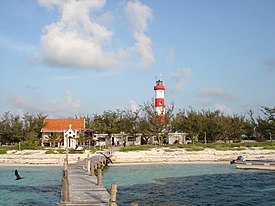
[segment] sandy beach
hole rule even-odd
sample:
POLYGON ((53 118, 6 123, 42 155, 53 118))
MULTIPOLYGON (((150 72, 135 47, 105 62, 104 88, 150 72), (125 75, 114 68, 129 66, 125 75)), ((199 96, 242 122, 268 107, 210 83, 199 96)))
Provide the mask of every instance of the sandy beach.
POLYGON ((212 163, 224 162, 228 162, 236 158, 241 155, 246 159, 275 159, 275 150, 250 149, 247 149, 239 151, 221 151, 213 149, 206 149, 202 151, 187 151, 184 149, 169 149, 153 149, 149 151, 122 152, 115 152, 112 158, 115 163, 175 163, 190 163, 194 162, 199 163, 207 163, 214 162, 212 163))
MULTIPOLYGON (((227 150, 229 151, 221 151, 213 149, 207 149, 200 151, 187 151, 184 149, 155 148, 150 150, 144 151, 120 152, 114 152, 111 158, 115 164, 137 164, 160 163, 227 163, 231 160, 236 159, 236 157, 242 155, 246 159, 275 159, 275 150, 265 150, 258 148, 250 149, 246 149, 239 151, 227 150)), ((59 165, 63 165, 64 159, 67 156, 64 154, 45 154, 46 150, 30 150, 18 151, 14 150, 9 152, 6 154, 0 154, 0 164, 3 165, 59 165)), ((69 154, 69 164, 71 164, 78 161, 78 157, 81 161, 89 156, 90 157, 97 154, 92 154, 88 151, 86 151, 82 154, 69 154)))
MULTIPOLYGON (((8 154, 1 154, 0 157, 0 164, 3 165, 30 165, 37 166, 35 165, 42 166, 51 165, 62 166, 64 163, 64 159, 66 158, 66 154, 46 154, 46 150, 25 150, 19 151, 15 150, 11 150, 6 153, 8 154)), ((80 154, 69 154, 69 164, 71 164, 77 162, 79 157, 82 160, 88 157, 88 153, 84 152, 86 153, 80 154)))

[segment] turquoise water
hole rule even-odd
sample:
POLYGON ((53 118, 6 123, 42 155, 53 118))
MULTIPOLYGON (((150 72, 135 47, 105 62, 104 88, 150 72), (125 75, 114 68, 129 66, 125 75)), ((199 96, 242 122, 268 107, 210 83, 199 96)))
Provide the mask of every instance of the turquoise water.
POLYGON ((236 170, 235 167, 229 164, 228 165, 222 164, 209 164, 211 165, 203 164, 154 164, 150 165, 147 164, 143 165, 130 165, 112 166, 104 170, 103 183, 109 184, 113 182, 117 183, 121 186, 126 186, 130 185, 150 183, 157 183, 159 178, 176 177, 197 176, 207 174, 221 174, 241 172, 240 170, 236 170))
POLYGON ((48 206, 54 205, 61 200, 61 190, 62 168, 49 166, 45 167, 41 167, 35 166, 31 167, 25 166, 5 166, 0 168, 0 205, 3 206, 31 205, 48 206), (17 169, 21 177, 25 177, 20 180, 15 180, 14 172, 16 168, 17 169))
MULTIPOLYGON (((161 165, 142 165, 112 166, 103 171, 103 183, 108 190, 111 184, 115 182, 118 186, 117 201, 119 206, 128 206, 135 201, 140 206, 151 205, 149 206, 170 205, 172 206, 183 205, 259 205, 264 206, 275 205, 275 172, 248 170, 238 170, 232 165, 228 164, 224 165, 220 164, 207 165, 191 164, 184 164, 168 165, 165 164, 161 165)), ((0 206, 35 205, 55 205, 61 200, 61 186, 62 168, 58 167, 0 167, 0 206), (24 178, 16 182, 14 174, 16 168, 19 172, 24 178)))
POLYGON ((188 164, 179 164, 177 165, 138 165, 118 166, 110 167, 104 171, 103 180, 104 185, 109 189, 112 183, 116 183, 118 186, 117 201, 118 205, 129 205, 134 202, 140 205, 169 205, 173 206, 180 205, 265 205, 275 205, 275 172, 248 170, 238 170, 232 165, 216 164, 210 165, 188 164))

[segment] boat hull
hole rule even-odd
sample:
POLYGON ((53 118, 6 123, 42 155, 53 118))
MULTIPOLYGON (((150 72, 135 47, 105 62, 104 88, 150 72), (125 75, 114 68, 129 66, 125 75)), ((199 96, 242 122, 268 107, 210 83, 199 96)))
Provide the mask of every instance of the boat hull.
POLYGON ((241 169, 251 169, 268 170, 275 170, 275 161, 258 161, 254 160, 256 161, 250 160, 251 161, 246 160, 248 161, 237 161, 235 162, 236 166, 236 168, 241 169))

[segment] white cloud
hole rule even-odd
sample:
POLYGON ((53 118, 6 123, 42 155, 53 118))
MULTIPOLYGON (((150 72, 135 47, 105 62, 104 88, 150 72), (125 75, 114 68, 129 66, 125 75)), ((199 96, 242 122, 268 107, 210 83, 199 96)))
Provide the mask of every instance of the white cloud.
POLYGON ((209 88, 205 89, 200 93, 198 97, 201 104, 204 104, 209 106, 216 110, 218 110, 228 115, 233 115, 234 111, 231 107, 227 106, 223 103, 220 102, 230 102, 239 100, 240 98, 239 96, 229 91, 227 91, 222 88, 215 87, 217 88, 209 88))
POLYGON ((52 9, 54 5, 61 5, 67 0, 37 0, 40 5, 49 8, 47 9, 52 9))
POLYGON ((79 111, 80 107, 81 109, 81 104, 80 100, 74 100, 70 91, 66 91, 65 94, 65 103, 64 105, 69 108, 73 111, 79 111))
POLYGON ((99 70, 105 69, 121 68, 132 61, 143 68, 148 68, 154 62, 154 58, 151 46, 151 39, 144 34, 148 28, 148 22, 153 18, 152 11, 148 6, 144 5, 138 1, 130 1, 126 3, 125 10, 126 14, 131 26, 131 33, 136 41, 133 45, 126 46, 121 44, 116 48, 112 48, 117 42, 122 42, 116 38, 113 42, 114 35, 113 31, 109 30, 105 25, 115 24, 114 19, 109 11, 102 13, 107 0, 37 0, 40 5, 50 9, 57 7, 60 13, 60 17, 58 21, 48 25, 43 28, 43 33, 40 39, 42 50, 42 60, 46 63, 54 66, 76 68, 87 68, 99 70), (141 61, 137 61, 136 58, 141 58, 141 61))
POLYGON ((233 109, 223 104, 216 104, 215 107, 216 110, 218 110, 227 115, 233 115, 234 113, 233 109))
POLYGON ((122 49, 116 51, 106 50, 108 43, 111 43, 113 33, 103 26, 99 24, 96 20, 91 18, 91 13, 101 9, 105 5, 106 1, 104 0, 96 0, 92 1, 86 0, 79 1, 75 0, 66 1, 56 0, 47 1, 43 0, 39 0, 39 4, 48 8, 55 5, 58 6, 61 16, 58 22, 53 23, 44 27, 43 35, 41 37, 41 44, 43 52, 43 60, 49 64, 60 66, 100 69, 105 68, 113 68, 121 66, 122 61, 125 56, 125 51, 122 49))
POLYGON ((179 70, 178 70, 172 73, 171 76, 172 79, 175 83, 175 87, 174 85, 173 90, 177 92, 181 91, 183 87, 190 78, 191 78, 192 74, 192 70, 189 68, 184 68, 179 70))
POLYGON ((24 97, 20 96, 15 96, 10 98, 10 103, 19 109, 25 111, 32 112, 36 112, 40 113, 40 112, 48 114, 53 113, 53 114, 67 112, 78 112, 81 108, 81 104, 80 100, 74 100, 70 91, 66 91, 64 95, 64 100, 62 101, 53 100, 52 102, 48 103, 46 103, 42 102, 42 99, 37 100, 37 99, 32 101, 24 97))
POLYGON ((130 109, 133 111, 137 111, 139 108, 138 104, 133 100, 130 100, 129 105, 130 109))
POLYGON ((202 91, 199 95, 199 101, 202 103, 212 103, 218 100, 234 101, 239 99, 239 96, 231 92, 225 90, 221 88, 215 87, 217 88, 207 88, 202 91))
POLYGON ((152 9, 149 7, 136 0, 134 1, 129 1, 126 6, 125 10, 130 22, 131 32, 135 40, 137 41, 135 45, 134 49, 137 53, 141 55, 142 59, 142 66, 145 68, 149 67, 150 65, 154 63, 154 57, 151 45, 152 43, 150 37, 146 36, 145 33, 147 31, 148 27, 148 22, 152 20, 153 18, 152 9))

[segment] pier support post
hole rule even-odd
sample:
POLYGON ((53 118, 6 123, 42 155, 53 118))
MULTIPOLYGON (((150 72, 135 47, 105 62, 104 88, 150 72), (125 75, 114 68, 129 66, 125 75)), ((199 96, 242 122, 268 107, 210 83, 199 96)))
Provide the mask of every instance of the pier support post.
POLYGON ((91 161, 92 160, 88 159, 87 166, 87 171, 90 175, 91 169, 91 161))
POLYGON ((85 167, 88 168, 88 162, 90 158, 90 154, 88 152, 87 157, 86 159, 85 157, 85 167))
POLYGON ((68 166, 68 162, 66 157, 64 160, 63 170, 66 170, 67 171, 68 166))
POLYGON ((68 172, 67 167, 68 169, 68 163, 66 158, 64 161, 63 177, 62 178, 62 187, 63 201, 65 202, 69 202, 69 187, 68 176, 68 172))
POLYGON ((97 184, 98 186, 102 186, 102 170, 103 169, 99 168, 97 170, 98 175, 97 173, 97 184))
POLYGON ((91 171, 91 176, 94 176, 95 174, 95 166, 93 162, 91 160, 91 169, 90 173, 91 171))
POLYGON ((116 205, 116 200, 117 186, 116 184, 111 184, 110 195, 110 197, 109 206, 116 206, 117 204, 116 205))

